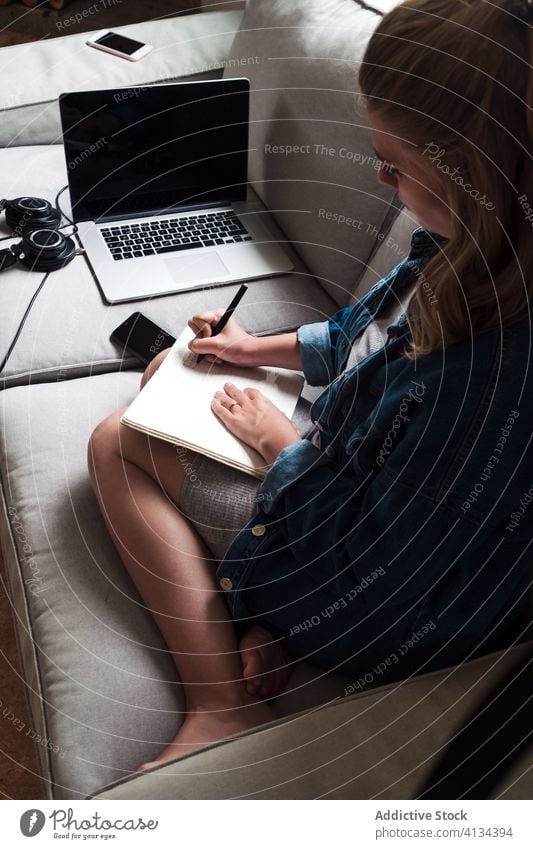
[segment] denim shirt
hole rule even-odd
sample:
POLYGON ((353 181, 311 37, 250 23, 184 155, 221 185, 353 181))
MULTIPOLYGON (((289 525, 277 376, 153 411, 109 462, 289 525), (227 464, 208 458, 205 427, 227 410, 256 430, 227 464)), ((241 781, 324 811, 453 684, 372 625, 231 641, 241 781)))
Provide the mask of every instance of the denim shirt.
POLYGON ((261 621, 276 637, 285 637, 291 656, 350 676, 352 690, 463 661, 516 638, 526 618, 525 594, 533 528, 533 460, 531 416, 533 409, 530 312, 466 341, 412 360, 402 355, 410 333, 406 315, 388 329, 387 345, 346 371, 351 346, 372 320, 386 310, 440 246, 441 238, 419 229, 413 234, 410 254, 354 306, 340 309, 327 321, 302 326, 297 331, 303 371, 309 385, 327 387, 311 407, 311 417, 321 436, 318 447, 308 437, 281 450, 258 489, 253 517, 236 536, 216 574, 236 622, 261 621))

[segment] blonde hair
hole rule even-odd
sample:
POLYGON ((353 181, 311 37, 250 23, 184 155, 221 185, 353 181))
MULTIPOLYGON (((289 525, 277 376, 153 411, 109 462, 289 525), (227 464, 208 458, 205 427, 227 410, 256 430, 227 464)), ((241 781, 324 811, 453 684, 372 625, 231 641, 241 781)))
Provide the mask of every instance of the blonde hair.
POLYGON ((384 16, 368 44, 359 74, 360 87, 367 105, 399 137, 417 145, 419 153, 439 148, 439 168, 446 187, 452 232, 440 251, 427 262, 409 305, 409 320, 413 338, 407 356, 424 355, 497 326, 528 309, 533 285, 533 171, 530 152, 533 133, 533 82, 531 68, 531 32, 533 28, 533 8, 524 0, 408 0, 384 16), (428 286, 434 297, 427 299, 428 286))

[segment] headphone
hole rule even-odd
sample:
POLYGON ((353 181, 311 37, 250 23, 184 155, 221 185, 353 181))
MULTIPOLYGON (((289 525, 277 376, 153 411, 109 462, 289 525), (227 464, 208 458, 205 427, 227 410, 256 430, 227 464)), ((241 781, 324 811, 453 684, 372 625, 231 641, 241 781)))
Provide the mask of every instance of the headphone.
POLYGON ((5 210, 7 226, 23 239, 6 249, 0 250, 0 272, 14 265, 18 262, 28 269, 34 271, 48 273, 64 267, 76 256, 77 248, 72 238, 60 232, 61 212, 45 199, 33 197, 22 197, 11 200, 0 199, 0 212, 5 210))

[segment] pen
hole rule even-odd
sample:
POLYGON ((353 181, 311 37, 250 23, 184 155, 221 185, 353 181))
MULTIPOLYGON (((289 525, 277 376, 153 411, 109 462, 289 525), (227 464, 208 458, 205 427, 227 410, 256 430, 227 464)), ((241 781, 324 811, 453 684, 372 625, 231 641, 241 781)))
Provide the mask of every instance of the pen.
MULTIPOLYGON (((223 329, 242 298, 247 290, 248 288, 247 284, 242 284, 232 301, 218 322, 218 323, 213 326, 211 336, 218 335, 223 329)), ((201 362, 205 355, 200 353, 197 357, 197 364, 201 362)))

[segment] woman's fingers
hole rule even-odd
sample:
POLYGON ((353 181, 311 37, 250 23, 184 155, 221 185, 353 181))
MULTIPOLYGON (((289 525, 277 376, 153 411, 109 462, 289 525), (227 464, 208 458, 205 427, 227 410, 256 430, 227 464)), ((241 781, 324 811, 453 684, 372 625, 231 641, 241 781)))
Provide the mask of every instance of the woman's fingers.
POLYGON ((231 384, 225 384, 229 389, 218 390, 213 397, 221 404, 221 406, 230 411, 234 404, 238 404, 242 408, 244 403, 246 403, 247 397, 236 387, 231 384))
POLYGON ((213 310, 211 311, 195 314, 194 314, 191 320, 196 323, 200 325, 206 322, 211 323, 218 320, 221 314, 221 310, 213 310))
POLYGON ((224 423, 227 421, 227 417, 229 414, 227 408, 215 397, 211 402, 211 408, 216 416, 224 423))
POLYGON ((195 334, 196 335, 202 332, 202 328, 205 326, 205 322, 200 324, 195 321, 194 319, 190 319, 187 323, 190 328, 192 329, 195 334))
POLYGON ((223 387, 226 394, 231 398, 233 402, 237 402, 241 407, 245 406, 249 400, 248 396, 236 386, 230 382, 226 382, 223 387))
POLYGON ((218 401, 221 406, 228 409, 228 404, 233 403, 223 391, 219 390, 215 394, 213 400, 218 401))
POLYGON ((254 388, 246 388, 242 390, 230 382, 224 384, 223 389, 216 392, 214 397, 227 409, 231 409, 232 405, 236 402, 241 407, 249 407, 251 402, 256 405, 263 397, 261 392, 254 388))
POLYGON ((193 317, 188 321, 188 325, 197 335, 199 334, 203 337, 209 337, 212 333, 212 325, 217 324, 224 312, 225 311, 221 308, 208 312, 193 315, 193 317))
POLYGON ((243 391, 233 384, 229 382, 224 384, 223 388, 215 393, 211 403, 211 409, 230 429, 237 424, 241 425, 255 421, 256 426, 263 416, 259 403, 262 393, 257 390, 248 388, 243 391), (251 397, 249 393, 255 393, 255 398, 251 397))
MULTIPOLYGON (((199 340, 209 339, 212 335, 212 330, 210 322, 203 320, 203 318, 199 316, 195 316, 188 321, 188 325, 194 334, 194 338, 187 343, 188 348, 192 351, 193 349, 192 345, 199 340)), ((204 353, 208 362, 214 362, 213 355, 206 356, 204 353)), ((217 322, 214 319, 213 324, 217 322)))
POLYGON ((224 401, 219 397, 221 393, 216 393, 211 402, 211 408, 216 415, 221 419, 223 423, 229 426, 232 421, 236 421, 234 414, 235 410, 240 408, 229 409, 233 402, 230 399, 228 403, 227 395, 224 401), (229 402, 230 406, 227 406, 229 402))
POLYGON ((211 336, 212 330, 211 326, 211 322, 208 322, 200 320, 191 319, 188 323, 189 327, 194 331, 196 336, 204 338, 211 336))

